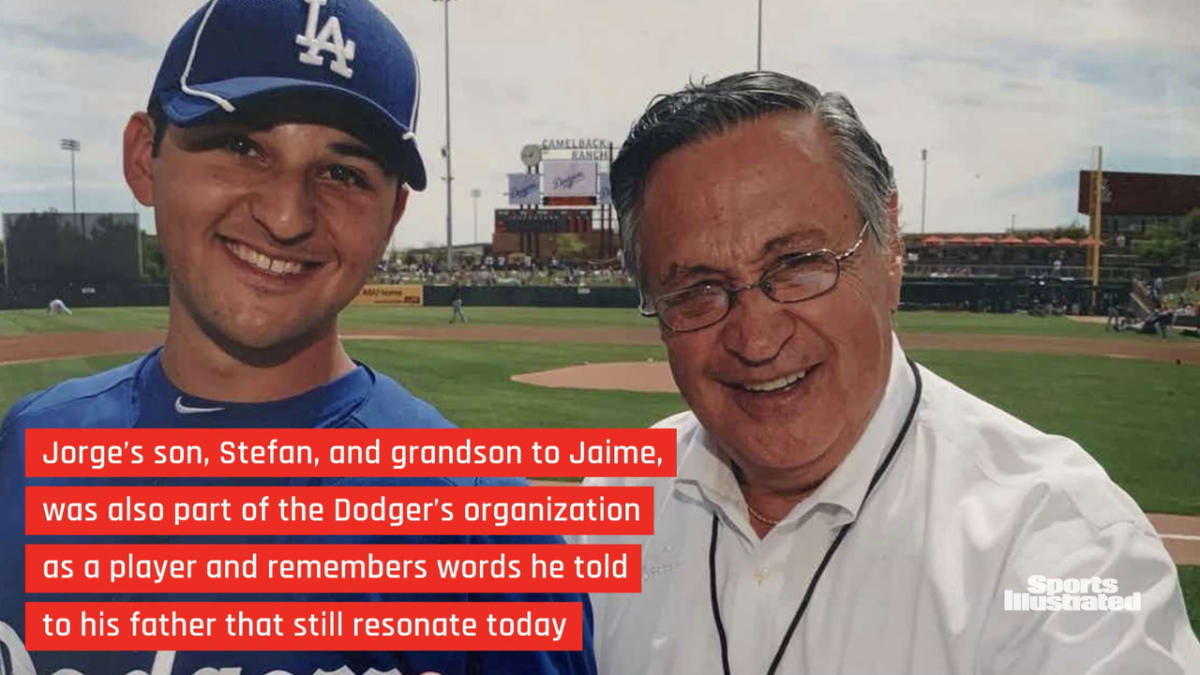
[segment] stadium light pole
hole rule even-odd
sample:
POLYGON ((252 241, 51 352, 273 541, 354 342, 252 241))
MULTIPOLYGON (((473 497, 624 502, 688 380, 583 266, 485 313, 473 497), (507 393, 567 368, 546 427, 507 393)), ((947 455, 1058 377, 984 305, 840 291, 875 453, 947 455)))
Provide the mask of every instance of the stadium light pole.
POLYGON ((756 70, 762 71, 762 26, 763 4, 763 0, 758 0, 758 12, 757 35, 757 47, 756 70))
POLYGON ((926 197, 927 175, 927 149, 922 149, 921 153, 921 157, 923 165, 922 193, 921 208, 921 234, 925 234, 926 212, 926 197))
POLYGON ((479 244, 478 231, 478 200, 481 195, 481 190, 477 188, 471 190, 471 195, 474 201, 473 207, 474 209, 474 243, 479 244))
POLYGON ((433 0, 444 3, 444 41, 445 75, 446 127, 446 140, 444 148, 444 155, 446 159, 446 174, 445 178, 447 187, 446 198, 446 248, 447 270, 452 271, 454 267, 452 236, 452 182, 453 178, 451 167, 451 117, 450 94, 450 67, 449 44, 450 39, 449 24, 449 6, 450 0, 433 0))
POLYGON ((61 149, 66 150, 70 152, 71 160, 72 196, 72 213, 78 221, 78 215, 76 203, 76 189, 75 166, 75 155, 81 148, 80 142, 75 139, 62 139, 60 145, 61 149))

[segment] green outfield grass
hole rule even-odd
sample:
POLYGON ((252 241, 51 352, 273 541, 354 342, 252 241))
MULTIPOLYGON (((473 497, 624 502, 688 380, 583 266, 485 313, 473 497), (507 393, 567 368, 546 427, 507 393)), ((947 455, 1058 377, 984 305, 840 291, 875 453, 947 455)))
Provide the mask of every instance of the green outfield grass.
MULTIPOLYGON (((1040 428, 1077 439, 1147 511, 1200 514, 1200 467, 1194 450, 1195 412, 1200 397, 1200 368, 1131 360, 975 352, 915 351, 913 357, 946 378, 1040 428)), ((485 427, 643 426, 686 407, 679 395, 541 388, 509 381, 513 374, 591 362, 663 359, 666 354, 661 346, 587 345, 402 341, 348 341, 351 355, 400 380, 459 425, 485 427)), ((131 357, 108 356, 0 366, 0 409, 5 409, 21 394, 68 378, 92 373, 127 361, 131 357)), ((1200 631, 1200 566, 1179 568, 1194 627, 1200 631)))
POLYGON ((1100 357, 915 350, 909 355, 943 377, 1040 429, 1073 438, 1091 453, 1105 468, 1111 477, 1135 498, 1145 511, 1200 515, 1200 462, 1195 450, 1196 411, 1200 405, 1200 367, 1100 357))
MULTIPOLYGON (((73 315, 51 315, 40 309, 0 311, 0 335, 12 335, 57 332, 102 332, 164 330, 167 324, 167 311, 165 307, 140 308, 81 308, 73 310, 73 315)), ((467 307, 466 312, 471 323, 510 325, 618 327, 655 327, 654 321, 642 317, 633 309, 584 308, 490 307, 467 307)), ((363 306, 346 308, 341 315, 341 328, 345 331, 368 329, 402 329, 408 326, 443 325, 449 320, 450 307, 379 307, 363 306)))
MULTIPOLYGON (((1102 325, 1081 323, 1061 317, 1036 318, 1021 314, 976 314, 961 312, 899 312, 895 322, 900 333, 928 332, 1092 338, 1097 339, 1138 340, 1162 339, 1154 336, 1105 332, 1102 325)), ((43 310, 0 310, 0 336, 51 332, 163 330, 166 326, 166 307, 142 308, 79 308, 70 316, 49 315, 43 310)), ((477 324, 589 327, 655 327, 654 320, 641 317, 633 308, 468 307, 464 309, 470 321, 477 324)), ((448 321, 451 312, 448 307, 397 308, 363 306, 349 308, 342 313, 341 329, 349 332, 374 329, 401 330, 407 326, 440 325, 448 321)), ((1167 340, 1187 340, 1174 333, 1167 340)))
POLYGON ((1188 565, 1182 565, 1177 567, 1183 592, 1185 603, 1193 630, 1200 635, 1200 566, 1188 565))
MULTIPOLYGON (((939 374, 1039 428, 1078 440, 1147 511, 1200 514, 1200 466, 1195 453, 1195 412, 1200 396, 1200 368, 1162 363, 1083 356, 1059 356, 978 352, 916 351, 913 356, 939 374)), ((589 362, 665 359, 662 346, 509 343, 402 341, 348 341, 352 355, 395 377, 440 408, 453 421, 464 426, 643 426, 684 407, 678 395, 544 388, 510 382, 510 375, 589 362)), ((14 365, 0 368, 0 409, 5 409, 21 394, 73 376, 86 374, 125 361, 120 357, 93 357, 14 365)))
POLYGON ((121 307, 117 308, 78 308, 72 310, 72 315, 50 315, 43 309, 17 310, 0 310, 0 336, 57 332, 107 332, 153 330, 165 330, 167 323, 167 307, 121 307))

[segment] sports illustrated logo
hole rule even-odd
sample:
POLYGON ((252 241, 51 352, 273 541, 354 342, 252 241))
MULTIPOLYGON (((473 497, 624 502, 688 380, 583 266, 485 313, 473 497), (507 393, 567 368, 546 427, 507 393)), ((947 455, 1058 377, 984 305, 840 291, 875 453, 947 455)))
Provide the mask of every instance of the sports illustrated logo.
POLYGON ((319 66, 324 65, 324 58, 321 53, 327 51, 334 57, 329 66, 332 71, 348 79, 352 77, 354 71, 348 66, 348 62, 354 59, 356 46, 354 40, 343 40, 339 18, 335 16, 330 17, 318 33, 317 26, 321 6, 327 5, 327 0, 302 0, 309 5, 305 33, 296 37, 296 44, 308 49, 298 55, 301 63, 319 66))
POLYGON ((1027 580, 1026 592, 1015 592, 1009 589, 1004 590, 1004 611, 1038 611, 1042 612, 1075 611, 1093 611, 1108 612, 1141 610, 1141 592, 1135 592, 1128 596, 1119 596, 1117 579, 1096 577, 1084 578, 1058 578, 1032 574, 1027 580))
MULTIPOLYGON (((0 658, 7 651, 11 671, 6 670, 4 658, 0 659, 0 675, 39 675, 32 660, 23 642, 13 629, 6 623, 0 620, 0 658)), ((124 675, 177 675, 174 671, 175 651, 159 651, 155 653, 149 673, 140 669, 130 670, 124 675)), ((189 675, 242 675, 244 669, 239 666, 230 666, 216 667, 206 666, 196 670, 189 675)), ((358 675, 349 666, 344 665, 333 672, 317 668, 312 675, 358 675)), ((362 675, 404 675, 394 668, 385 671, 369 668, 362 675)), ((73 673, 77 675, 87 675, 83 671, 72 669, 60 669, 55 673, 73 673)), ((277 669, 270 671, 273 675, 294 675, 286 671, 277 669)), ((262 666, 254 667, 254 672, 260 672, 262 666)), ((117 675, 114 673, 107 673, 104 675, 117 675)))
POLYGON ((184 415, 217 412, 225 409, 222 407, 193 407, 183 404, 182 396, 178 396, 176 400, 174 406, 177 413, 184 415))

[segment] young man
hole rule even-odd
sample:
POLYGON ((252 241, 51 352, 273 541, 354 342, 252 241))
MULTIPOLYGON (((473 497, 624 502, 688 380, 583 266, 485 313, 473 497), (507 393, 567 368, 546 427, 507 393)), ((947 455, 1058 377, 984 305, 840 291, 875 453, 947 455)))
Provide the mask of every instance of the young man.
MULTIPOLYGON (((24 431, 29 428, 330 427, 449 427, 451 423, 392 379, 350 359, 338 338, 337 314, 356 295, 383 252, 412 189, 423 189, 427 180, 414 138, 419 86, 416 62, 403 36, 369 0, 211 0, 186 22, 168 47, 147 108, 131 117, 124 133, 124 175, 139 202, 153 207, 172 282, 166 345, 125 366, 30 395, 14 405, 0 428, 0 536, 6 551, 0 558, 0 638, 16 673, 36 671, 24 645, 23 601, 69 598, 23 595, 23 484, 24 456, 24 431)), ((430 653, 37 652, 36 672, 129 673, 369 673, 593 673, 590 639, 590 609, 586 604, 583 652, 430 653)), ((379 543, 383 537, 225 537, 223 542, 379 543)), ((316 596, 177 596, 142 598, 148 600, 314 600, 316 596)), ((387 543, 466 543, 491 537, 387 537, 387 543)), ((385 597, 375 595, 321 599, 362 600, 471 600, 468 595, 385 597)), ((380 480, 390 485, 474 485, 479 479, 380 480)), ((297 477, 277 485, 351 484, 297 477)), ((507 543, 556 542, 558 537, 521 537, 507 543)), ((581 595, 557 595, 538 599, 583 602, 581 595)), ((86 540, 40 537, 39 543, 86 540)), ((485 599, 517 600, 526 596, 497 595, 485 599)), ((122 537, 113 543, 139 543, 122 537)))

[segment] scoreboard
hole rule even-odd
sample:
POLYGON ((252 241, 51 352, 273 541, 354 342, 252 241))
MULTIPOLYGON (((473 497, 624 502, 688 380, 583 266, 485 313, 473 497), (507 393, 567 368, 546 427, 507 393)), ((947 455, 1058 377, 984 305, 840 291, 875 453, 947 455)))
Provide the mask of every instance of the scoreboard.
POLYGON ((495 232, 530 232, 541 233, 586 232, 592 230, 592 211, 563 209, 550 210, 536 209, 495 209, 495 232))

